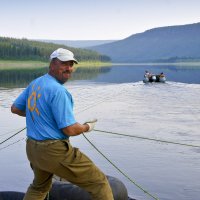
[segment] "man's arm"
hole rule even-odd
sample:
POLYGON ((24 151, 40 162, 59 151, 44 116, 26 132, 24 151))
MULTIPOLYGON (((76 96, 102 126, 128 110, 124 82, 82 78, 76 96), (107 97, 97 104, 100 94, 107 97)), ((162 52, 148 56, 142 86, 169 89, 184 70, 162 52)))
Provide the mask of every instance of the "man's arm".
POLYGON ((23 111, 19 109, 16 107, 15 107, 14 103, 11 107, 11 112, 20 116, 21 116, 25 117, 26 115, 25 111, 23 111))
POLYGON ((97 119, 94 119, 90 120, 86 122, 82 125, 83 124, 76 123, 70 126, 66 127, 62 129, 63 133, 69 136, 75 136, 80 134, 84 132, 89 132, 93 130, 95 126, 95 124, 97 121, 97 119))
POLYGON ((89 129, 89 125, 87 124, 82 124, 84 125, 77 123, 76 123, 72 125, 64 128, 62 130, 63 133, 69 136, 75 136, 80 134, 84 132, 87 132, 89 129))

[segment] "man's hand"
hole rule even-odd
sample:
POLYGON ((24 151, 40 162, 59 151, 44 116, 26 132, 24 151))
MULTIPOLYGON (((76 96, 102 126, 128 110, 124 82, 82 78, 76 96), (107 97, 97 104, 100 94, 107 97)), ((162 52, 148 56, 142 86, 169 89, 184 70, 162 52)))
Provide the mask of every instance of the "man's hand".
POLYGON ((89 132, 93 130, 95 126, 95 124, 97 121, 97 119, 92 119, 94 120, 90 120, 84 123, 85 125, 86 123, 89 127, 88 131, 86 132, 89 132))

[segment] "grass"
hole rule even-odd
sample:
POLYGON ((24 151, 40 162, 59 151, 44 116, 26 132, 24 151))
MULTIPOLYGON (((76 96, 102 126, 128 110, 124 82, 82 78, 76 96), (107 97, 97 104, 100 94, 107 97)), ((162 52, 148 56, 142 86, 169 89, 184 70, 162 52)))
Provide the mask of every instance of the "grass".
POLYGON ((85 62, 81 62, 77 65, 74 66, 81 67, 96 67, 107 66, 111 66, 112 64, 113 63, 106 62, 92 61, 89 61, 85 62))
MULTIPOLYGON (((35 69, 47 67, 49 66, 49 62, 35 61, 23 61, 5 60, 0 60, 0 70, 7 70, 20 69, 35 69)), ((77 65, 75 65, 76 68, 81 67, 96 67, 105 66, 109 66, 112 64, 110 63, 94 62, 90 61, 92 62, 81 62, 77 65)))

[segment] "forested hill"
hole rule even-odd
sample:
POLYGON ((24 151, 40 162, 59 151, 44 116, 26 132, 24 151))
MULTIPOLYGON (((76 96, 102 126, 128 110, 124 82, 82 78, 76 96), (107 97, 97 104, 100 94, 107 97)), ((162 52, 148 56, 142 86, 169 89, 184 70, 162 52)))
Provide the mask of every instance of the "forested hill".
POLYGON ((19 39, 4 37, 0 37, 0 59, 3 60, 33 60, 48 61, 49 57, 50 54, 56 49, 61 47, 62 48, 66 48, 72 51, 75 55, 78 61, 98 61, 107 62, 111 60, 108 56, 102 55, 94 51, 90 50, 68 47, 64 45, 60 45, 56 44, 29 40, 25 39, 19 39))
POLYGON ((101 53, 109 56, 113 62, 166 62, 194 60, 195 59, 200 60, 200 23, 196 23, 194 24, 183 25, 175 26, 171 26, 151 29, 144 32, 132 35, 131 36, 119 41, 103 45, 96 46, 89 49, 97 51, 101 53))

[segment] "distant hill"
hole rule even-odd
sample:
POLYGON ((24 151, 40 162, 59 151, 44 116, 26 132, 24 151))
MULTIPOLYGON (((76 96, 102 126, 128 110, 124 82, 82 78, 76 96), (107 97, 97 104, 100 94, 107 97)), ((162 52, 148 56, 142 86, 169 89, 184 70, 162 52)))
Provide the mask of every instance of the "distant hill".
POLYGON ((142 33, 132 35, 128 38, 107 44, 95 46, 88 48, 98 52, 106 55, 110 57, 113 62, 171 62, 187 60, 194 59, 200 59, 200 23, 196 23, 194 24, 182 25, 176 26, 172 26, 156 28, 148 30, 142 33))
POLYGON ((0 37, 0 59, 5 60, 35 60, 48 61, 49 57, 49 56, 55 49, 60 48, 66 48, 72 51, 75 55, 78 61, 96 61, 109 62, 110 58, 107 56, 98 53, 98 52, 91 50, 78 48, 70 47, 64 45, 59 44, 61 45, 51 43, 35 41, 24 39, 20 39, 4 37, 0 37))
POLYGON ((115 40, 44 40, 46 39, 42 40, 43 39, 37 41, 41 41, 51 43, 64 45, 77 48, 85 48, 89 47, 94 46, 105 44, 117 41, 115 40))

